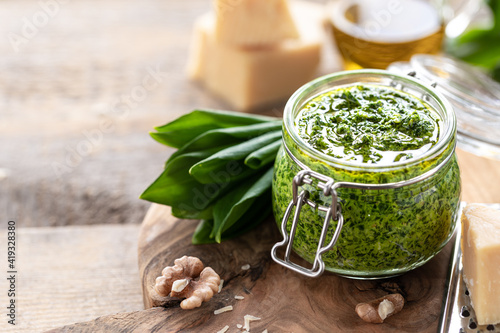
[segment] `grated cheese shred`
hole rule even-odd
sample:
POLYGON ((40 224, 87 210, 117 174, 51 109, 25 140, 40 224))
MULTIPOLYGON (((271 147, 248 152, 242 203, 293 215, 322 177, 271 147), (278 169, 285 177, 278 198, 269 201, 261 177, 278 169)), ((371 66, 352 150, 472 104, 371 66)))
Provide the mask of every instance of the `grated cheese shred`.
POLYGON ((224 280, 222 279, 221 278, 220 283, 218 289, 218 293, 220 293, 223 287, 224 280))
POLYGON ((244 318, 244 324, 243 328, 247 331, 249 332, 250 330, 250 322, 253 321, 261 320, 261 318, 250 315, 245 315, 244 318))
POLYGON ((226 312, 234 310, 232 309, 234 308, 231 305, 215 310, 214 313, 216 315, 226 312))
POLYGON ((224 326, 221 330, 220 330, 216 333, 224 333, 228 331, 229 327, 229 325, 224 326))

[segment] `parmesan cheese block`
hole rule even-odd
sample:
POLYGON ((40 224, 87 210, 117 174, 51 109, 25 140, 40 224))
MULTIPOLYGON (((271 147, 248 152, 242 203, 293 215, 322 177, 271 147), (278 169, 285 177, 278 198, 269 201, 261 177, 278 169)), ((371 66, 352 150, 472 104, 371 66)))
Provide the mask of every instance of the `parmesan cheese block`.
POLYGON ((218 42, 223 43, 241 46, 272 45, 291 38, 298 38, 299 34, 290 13, 287 0, 214 0, 216 16, 215 29, 215 38, 218 42))
POLYGON ((463 270, 463 277, 468 289, 472 305, 475 311, 478 324, 483 325, 500 323, 500 211, 487 207, 475 204, 470 204, 464 208, 462 216, 462 237, 461 241, 463 270))
POLYGON ((200 81, 207 89, 224 100, 238 110, 245 111, 276 102, 288 99, 295 90, 315 77, 320 61, 321 49, 324 38, 322 6, 303 2, 292 2, 291 10, 299 32, 299 38, 287 40, 272 46, 262 47, 241 47, 218 42, 215 33, 215 13, 208 13, 202 16, 196 21, 194 29, 194 41, 188 66, 188 74, 192 79, 200 81))

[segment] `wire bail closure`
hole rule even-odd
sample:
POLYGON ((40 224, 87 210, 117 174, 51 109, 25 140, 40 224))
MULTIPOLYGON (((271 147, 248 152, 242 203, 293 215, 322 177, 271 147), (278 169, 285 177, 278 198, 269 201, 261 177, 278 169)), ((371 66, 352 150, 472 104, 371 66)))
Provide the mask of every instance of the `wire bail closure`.
POLYGON ((293 179, 292 190, 293 188, 293 197, 285 212, 281 225, 281 231, 284 238, 281 242, 275 244, 272 249, 271 254, 273 260, 279 264, 308 277, 318 277, 324 272, 325 266, 321 256, 327 251, 331 250, 336 243, 342 229, 344 220, 341 211, 341 206, 338 199, 335 180, 312 170, 307 169, 299 171, 293 179), (308 269, 293 262, 290 259, 294 239, 299 220, 300 214, 304 203, 312 207, 326 212, 320 237, 315 257, 312 268, 308 269), (319 206, 309 199, 309 191, 303 189, 299 194, 299 187, 305 184, 313 185, 313 178, 318 181, 318 186, 322 191, 324 195, 332 197, 331 207, 319 206), (325 241, 329 228, 330 220, 338 222, 332 238, 326 246, 323 245, 325 241), (287 224, 294 207, 296 206, 289 235, 287 231, 287 224), (277 253, 278 248, 286 246, 284 259, 278 258, 277 253))

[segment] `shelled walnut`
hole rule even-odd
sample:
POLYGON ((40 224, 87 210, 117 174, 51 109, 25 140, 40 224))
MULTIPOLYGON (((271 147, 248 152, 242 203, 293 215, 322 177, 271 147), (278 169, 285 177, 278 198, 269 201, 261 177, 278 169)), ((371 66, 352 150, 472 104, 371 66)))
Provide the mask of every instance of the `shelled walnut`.
POLYGON ((156 279, 156 284, 154 288, 159 295, 164 297, 168 296, 180 298, 185 298, 181 303, 181 309, 193 309, 200 306, 204 302, 209 300, 218 292, 220 283, 220 277, 211 267, 205 267, 199 258, 187 256, 174 260, 174 266, 169 266, 164 268, 161 276, 156 279))
POLYGON ((396 293, 394 294, 390 294, 372 301, 365 303, 360 303, 356 306, 355 310, 359 317, 365 321, 371 323, 382 323, 388 317, 392 315, 401 311, 404 305, 404 297, 400 294, 396 293))

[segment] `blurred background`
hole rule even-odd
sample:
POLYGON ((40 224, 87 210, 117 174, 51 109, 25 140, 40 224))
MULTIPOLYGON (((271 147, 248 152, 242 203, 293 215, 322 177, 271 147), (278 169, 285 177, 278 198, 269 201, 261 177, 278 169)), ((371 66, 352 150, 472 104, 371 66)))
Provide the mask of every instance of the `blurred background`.
MULTIPOLYGON (((72 224, 119 223, 139 223, 149 205, 137 199, 142 190, 157 176, 169 151, 149 139, 148 132, 153 128, 197 107, 227 109, 234 109, 187 78, 186 69, 193 24, 197 17, 212 8, 210 0, 170 1, 93 0, 71 1, 53 0, 37 1, 21 0, 11 1, 5 0, 0 3, 0 35, 4 37, 0 47, 0 205, 3 215, 14 217, 24 226, 50 226, 72 224)), ((342 69, 343 65, 330 37, 326 39, 318 75, 342 69)), ((482 9, 474 7, 474 20, 484 27, 490 25, 493 16, 484 2, 472 1, 482 9)), ((279 102, 255 112, 280 115, 284 102, 279 102)), ((490 42, 489 48, 499 45, 490 42)))
MULTIPOLYGON (((211 93, 204 85, 187 78, 186 69, 192 43, 193 25, 198 16, 213 9, 211 0, 78 0, 1 0, 0 5, 0 165, 0 217, 5 220, 16 220, 18 228, 115 224, 139 225, 150 204, 138 199, 142 191, 160 174, 164 162, 173 151, 154 142, 147 133, 152 129, 196 108, 236 110, 232 104, 211 93)), ((484 72, 494 77, 500 60, 499 6, 497 1, 461 0, 447 7, 440 1, 431 3, 448 22, 458 17, 449 30, 439 22, 439 32, 442 38, 433 52, 450 54, 481 66, 484 72)), ((340 13, 325 11, 327 29, 316 76, 347 68, 345 54, 335 46, 339 36, 332 33, 331 17, 340 13)), ((141 306, 139 284, 134 270, 127 277, 127 286, 138 284, 130 292, 138 301, 124 303, 111 311, 139 310, 141 306)), ((122 269, 135 268, 135 237, 139 229, 132 227, 122 245, 128 249, 122 269)), ((252 112, 281 117, 285 98, 256 108, 252 112)), ((89 320, 104 313, 90 310, 81 316, 45 322, 45 328, 81 320, 89 320)), ((333 4, 328 1, 308 1, 328 8, 333 4)), ((470 185, 468 194, 482 190, 470 185)), ((372 60, 376 53, 368 45, 372 60)), ((412 18, 424 22, 425 16, 412 18)), ((100 310, 107 308, 106 303, 102 302, 100 310)), ((352 40, 347 45, 360 45, 352 40)), ((31 325, 38 325, 35 317, 31 325)), ((49 251, 58 252, 56 246, 49 251)))
POLYGON ((180 114, 197 107, 222 107, 217 101, 186 79, 185 69, 192 24, 196 17, 210 8, 210 1, 203 0, 181 1, 131 1, 127 0, 85 1, 15 1, 0 2, 1 25, 0 78, 0 152, 0 204, 2 215, 17 219, 22 226, 45 226, 106 223, 140 223, 148 205, 137 199, 141 192, 158 174, 168 153, 165 148, 152 142, 148 134, 153 127, 167 122, 180 114), (143 79, 153 77, 150 90, 143 89, 143 79))

